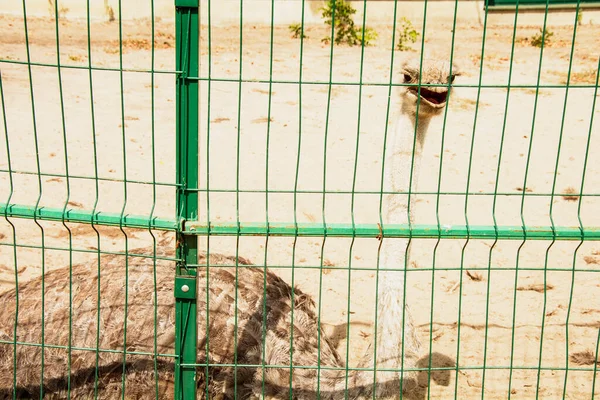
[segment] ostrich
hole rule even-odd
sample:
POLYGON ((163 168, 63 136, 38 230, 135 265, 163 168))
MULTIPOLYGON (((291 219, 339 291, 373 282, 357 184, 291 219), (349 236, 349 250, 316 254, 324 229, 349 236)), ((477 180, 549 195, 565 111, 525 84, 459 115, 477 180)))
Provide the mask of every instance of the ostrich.
MULTIPOLYGON (((99 264, 79 264, 49 272, 45 276, 19 285, 18 292, 12 290, 0 295, 0 398, 33 398, 43 394, 46 399, 65 398, 69 389, 72 398, 173 398, 174 360, 174 331, 173 265, 161 257, 128 256, 112 255, 102 255, 99 264), (42 289, 45 293, 43 355, 41 347, 27 344, 42 343, 42 289), (126 355, 122 354, 126 334, 126 355), (10 343, 15 339, 20 343, 15 347, 10 343), (18 325, 13 326, 18 310, 18 325), (126 303, 125 286, 129 290, 126 303)), ((313 300, 299 289, 291 287, 273 273, 251 265, 247 260, 215 254, 199 254, 198 265, 209 264, 211 268, 198 268, 198 364, 209 362, 210 367, 197 367, 198 397, 214 399, 277 399, 284 398, 305 399, 372 399, 399 398, 404 390, 404 398, 413 398, 418 391, 414 375, 378 371, 376 384, 372 367, 399 369, 402 364, 402 284, 385 279, 378 308, 379 318, 376 361, 372 349, 368 349, 359 365, 366 369, 345 370, 343 361, 331 341, 321 329, 313 300)), ((436 63, 424 64, 421 82, 441 84, 440 88, 421 88, 420 95, 417 86, 407 86, 403 93, 401 129, 394 139, 394 153, 402 150, 416 118, 416 103, 420 96, 418 143, 422 143, 428 120, 445 106, 451 76, 436 63)), ((405 366, 424 367, 417 360, 419 349, 413 324, 408 319, 405 324, 405 366)), ((393 197, 388 200, 387 222, 395 222, 407 213, 407 208, 397 205, 393 197)), ((402 262, 403 250, 398 256, 386 244, 382 268, 396 268, 402 262)), ((404 65, 403 74, 406 83, 417 84, 419 69, 404 65)), ((393 155, 391 175, 393 188, 395 172, 406 173, 405 163, 396 163, 393 155)), ((142 254, 148 250, 136 249, 130 253, 142 254)))
MULTIPOLYGON (((423 150, 431 120, 445 109, 451 84, 459 73, 457 67, 441 60, 424 59, 420 70, 420 58, 403 63, 402 71, 404 87, 400 111, 391 139, 391 149, 388 150, 384 174, 384 187, 387 192, 397 193, 417 190, 423 150), (419 89, 419 83, 428 85, 419 89)), ((399 270, 410 264, 410 252, 408 239, 384 239, 381 245, 380 258, 380 299, 377 306, 378 320, 382 321, 377 332, 377 368, 394 369, 401 368, 415 368, 421 353, 420 344, 414 328, 408 303, 404 302, 404 272, 399 270), (385 271, 393 268, 397 271, 385 271)), ((411 195, 408 203, 405 195, 387 194, 383 198, 382 208, 384 224, 405 224, 414 222, 415 195, 411 195)), ((415 382, 416 372, 404 373, 404 381, 415 382)), ((377 398, 394 398, 379 390, 377 398)), ((379 373, 388 381, 393 373, 379 373)))

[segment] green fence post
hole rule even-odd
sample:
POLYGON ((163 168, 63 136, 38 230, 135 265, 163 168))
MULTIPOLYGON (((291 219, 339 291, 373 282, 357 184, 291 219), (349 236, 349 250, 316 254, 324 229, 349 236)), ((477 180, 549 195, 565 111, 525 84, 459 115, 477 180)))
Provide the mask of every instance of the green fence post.
POLYGON ((197 354, 197 313, 196 292, 197 236, 187 234, 183 232, 186 221, 195 221, 198 217, 198 147, 199 100, 198 80, 187 78, 199 75, 199 37, 198 0, 176 0, 176 68, 178 72, 176 84, 176 146, 177 216, 179 221, 177 236, 177 256, 179 260, 176 271, 174 294, 176 299, 176 321, 175 344, 176 359, 175 376, 175 399, 196 399, 196 370, 195 366, 197 354))

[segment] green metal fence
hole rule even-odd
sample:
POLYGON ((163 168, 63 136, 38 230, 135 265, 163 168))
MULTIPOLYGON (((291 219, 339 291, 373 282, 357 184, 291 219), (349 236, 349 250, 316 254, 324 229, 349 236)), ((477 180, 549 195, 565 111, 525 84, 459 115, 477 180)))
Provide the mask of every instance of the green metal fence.
MULTIPOLYGON (((597 26, 582 20, 580 5, 560 23, 548 11, 523 18, 517 1, 513 20, 485 13, 480 27, 463 3, 354 2, 356 24, 373 28, 380 34, 372 46, 344 46, 320 39, 334 35, 334 27, 321 23, 317 3, 176 0, 170 15, 155 14, 166 5, 150 0, 144 6, 108 1, 102 10, 88 2, 50 1, 49 17, 24 0, 17 14, 0 14, 5 33, 0 39, 0 85, 3 143, 0 154, 0 301, 0 398, 190 398, 251 395, 276 398, 381 398, 383 391, 396 398, 597 398, 600 332, 599 162, 597 26), (383 183, 397 105, 396 92, 405 90, 400 63, 410 55, 424 65, 425 55, 460 64, 462 72, 423 152, 422 186, 395 194, 383 183), (401 282, 398 348, 403 357, 397 366, 380 360, 378 336, 390 322, 378 310, 390 281, 401 282), (412 218, 402 225, 384 221, 385 196, 401 196, 412 218), (405 14, 420 34, 410 53, 397 50, 405 14), (383 266, 382 246, 408 243, 401 266, 383 266), (417 363, 404 365, 405 343, 412 331, 423 342, 417 363), (288 344, 276 358, 266 341, 288 344), (372 380, 358 389, 355 377, 366 372, 372 380), (415 322, 409 329, 404 304, 411 304, 415 322), (409 387, 402 378, 407 371, 415 375, 417 387, 409 387), (289 20, 300 25, 299 37, 293 39, 289 20), (250 330, 249 318, 262 322, 258 331, 250 330), (361 364, 362 353, 371 354, 371 364, 361 364), (255 338, 259 349, 242 349, 255 338), (258 291, 255 310, 249 300, 258 291), (341 362, 328 365, 330 355, 341 362)), ((418 81, 419 90, 436 84, 418 81)))

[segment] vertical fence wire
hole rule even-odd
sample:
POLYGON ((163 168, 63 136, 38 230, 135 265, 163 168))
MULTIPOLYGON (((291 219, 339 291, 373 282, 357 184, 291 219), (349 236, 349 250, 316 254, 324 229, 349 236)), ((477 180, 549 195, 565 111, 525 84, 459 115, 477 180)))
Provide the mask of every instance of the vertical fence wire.
MULTIPOLYGON (((402 306, 401 360, 400 371, 405 371, 405 344, 406 340, 407 296, 407 285, 408 271, 410 267, 410 250, 413 243, 413 223, 411 215, 414 211, 414 194, 413 185, 417 178, 416 163, 416 159, 418 143, 418 135, 420 118, 416 117, 414 123, 414 129, 412 137, 412 144, 410 168, 407 193, 407 221, 409 229, 406 246, 404 250, 403 269, 403 275, 402 306)), ((419 71, 423 71, 423 64, 425 57, 425 39, 427 31, 427 22, 428 0, 424 0, 423 9, 423 21, 421 33, 420 52, 418 57, 419 71)), ((423 87, 423 73, 418 73, 417 92, 418 94, 416 104, 415 115, 419 116, 422 104, 421 92, 423 87)), ((400 393, 404 393, 404 379, 400 378, 400 393)))
POLYGON ((158 313, 158 293, 157 270, 157 244, 156 237, 151 227, 151 221, 153 218, 157 203, 156 180, 156 124, 155 101, 155 39, 156 35, 155 22, 155 1, 150 0, 151 26, 151 37, 150 86, 151 100, 150 104, 151 126, 151 163, 152 185, 152 203, 148 220, 148 232, 152 241, 152 267, 153 293, 153 337, 153 341, 152 346, 154 355, 153 360, 154 383, 155 389, 155 398, 159 399, 159 384, 158 361, 158 325, 160 321, 158 313))
MULTIPOLYGON (((446 135, 446 129, 448 110, 447 106, 444 111, 441 138, 439 163, 438 172, 437 191, 435 209, 437 227, 439 232, 441 232, 440 211, 440 204, 443 169, 444 151, 446 135)), ((433 350, 433 333, 434 311, 435 303, 434 301, 436 264, 439 246, 441 242, 441 234, 437 239, 436 243, 433 249, 431 277, 432 281, 430 307, 429 334, 429 353, 431 354, 433 350)), ((458 0, 455 0, 453 17, 452 34, 450 46, 449 69, 449 73, 447 87, 449 97, 447 101, 450 101, 451 93, 451 85, 454 79, 453 76, 456 27, 456 23, 458 6, 458 0)), ((428 387, 431 387, 431 379, 432 357, 430 356, 427 364, 428 374, 428 387)), ((469 188, 471 169, 471 161, 470 159, 467 174, 467 187, 464 192, 469 193, 469 188)), ((465 195, 465 218, 466 226, 469 226, 467 213, 468 201, 468 195, 465 195)), ((475 128, 476 122, 474 124, 470 155, 473 154, 473 147, 475 139, 475 128)), ((467 238, 464 247, 465 249, 470 238, 467 238)), ((428 390, 428 400, 432 392, 428 390)), ((476 101, 476 109, 479 99, 479 97, 476 101)), ((464 268, 461 261, 461 269, 464 268)), ((460 338, 456 341, 460 344, 460 338)))
MULTIPOLYGON (((576 8, 574 18, 573 30, 569 60, 563 107, 556 156, 550 200, 549 212, 549 216, 552 228, 555 229, 554 212, 554 201, 556 190, 556 186, 559 170, 559 165, 563 140, 569 92, 569 88, 571 81, 573 62, 573 58, 578 24, 577 17, 579 14, 580 4, 580 0, 577 0, 576 8)), ((565 353, 566 351, 564 378, 563 391, 563 396, 567 395, 567 382, 569 371, 569 324, 575 284, 575 273, 577 253, 584 242, 582 237, 576 248, 574 249, 573 254, 571 281, 565 326, 565 353)))
POLYGON ((205 346, 204 373, 206 381, 205 388, 205 396, 209 399, 210 372, 209 367, 210 360, 209 355, 211 339, 210 334, 210 293, 209 289, 211 269, 210 261, 211 249, 211 234, 210 230, 211 218, 211 156, 211 121, 212 79, 212 66, 213 62, 212 47, 212 0, 208 0, 207 5, 207 62, 207 74, 208 78, 207 85, 207 97, 206 118, 207 122, 206 129, 206 150, 205 157, 206 161, 205 165, 206 173, 205 177, 206 193, 206 219, 208 227, 208 231, 206 237, 206 279, 204 283, 206 290, 206 318, 204 327, 206 336, 205 346))
MULTIPOLYGON (((547 289, 548 285, 548 266, 551 249, 553 248, 556 242, 556 238, 553 238, 546 249, 544 259, 543 282, 544 287, 543 292, 543 303, 541 315, 538 363, 536 386, 536 398, 539 398, 540 383, 542 371, 544 340, 546 319, 546 313, 548 297, 547 289)), ((540 60, 539 64, 537 85, 539 86, 541 76, 545 37, 547 34, 546 30, 549 4, 549 0, 546 1, 546 11, 542 31, 542 41, 540 49, 540 60)), ((535 124, 537 115, 537 110, 539 94, 539 88, 536 88, 536 98, 534 107, 532 127, 532 142, 533 140, 533 132, 535 128, 535 124)), ((522 201, 522 210, 525 202, 526 185, 524 182, 522 201)), ((528 172, 526 169, 525 178, 526 183, 528 172)), ((533 148, 534 147, 530 147, 530 153, 533 148)), ((552 226, 552 230, 554 231, 554 226, 552 226)))
POLYGON ((71 195, 71 189, 69 171, 69 158, 67 134, 65 115, 65 109, 63 87, 63 80, 61 68, 59 20, 58 2, 54 2, 54 8, 55 30, 57 70, 57 74, 60 104, 61 128, 62 132, 64 157, 66 196, 62 211, 62 225, 68 231, 69 259, 69 311, 68 322, 67 367, 67 396, 70 400, 71 388, 72 364, 72 342, 73 320, 73 273, 72 268, 73 264, 72 239, 72 232, 66 224, 64 219, 71 195))
MULTIPOLYGON (((492 210, 493 223, 497 234, 497 209, 498 191, 502 157, 504 153, 504 141, 506 133, 507 120, 509 108, 514 60, 515 50, 516 31, 519 12, 519 0, 516 1, 511 44, 511 50, 508 75, 506 101, 504 107, 502 129, 498 153, 498 162, 496 170, 492 210)), ((514 327, 516 320, 516 289, 513 298, 512 321, 513 328, 511 332, 511 349, 514 349, 515 332, 514 327)), ((510 367, 508 387, 508 398, 510 399, 512 388, 512 371, 514 352, 511 350, 510 359, 510 367)), ((517 258, 515 273, 514 286, 518 284, 518 260, 517 258)), ((490 259, 492 250, 497 245, 497 236, 490 250, 490 259)), ((455 391, 458 386, 458 375, 457 377, 455 391)), ((523 242, 521 246, 525 243, 523 242)), ((460 330, 460 322, 459 327, 460 330)), ((457 363, 458 366, 458 358, 457 363)))
MULTIPOLYGON (((592 385, 591 388, 591 399, 593 400, 595 397, 595 389, 598 373, 598 367, 600 364, 598 361, 596 361, 593 365, 592 385)), ((600 355, 599 351, 600 349, 600 327, 598 330, 598 335, 596 341, 596 345, 594 354, 595 360, 599 360, 600 360, 599 355, 600 355)))
MULTIPOLYGON (((468 176, 470 178, 472 157, 475 141, 479 107, 481 95, 481 87, 483 80, 483 68, 484 64, 488 22, 488 13, 485 13, 483 25, 480 60, 479 64, 477 93, 473 121, 473 127, 470 148, 470 155, 468 176)), ((489 326, 489 305, 491 282, 491 260, 493 248, 490 248, 488 263, 486 281, 487 279, 485 313, 485 327, 483 351, 483 358, 481 390, 481 395, 484 399, 485 391, 485 386, 486 370, 489 326)), ((465 212, 465 220, 468 228, 469 225, 467 213, 465 212)), ((466 195, 465 204, 465 211, 468 204, 468 195, 466 195)))
POLYGON ((125 265, 124 311, 123 320, 123 343, 122 366, 122 378, 121 399, 125 400, 126 386, 127 358, 127 330, 128 322, 129 300, 129 240, 127 233, 124 229, 123 222, 128 200, 127 163, 127 151, 125 113, 125 103, 123 51, 123 34, 122 1, 118 0, 119 42, 119 74, 120 96, 121 141, 123 173, 122 181, 123 183, 123 202, 119 219, 119 228, 124 237, 125 265))
MULTIPOLYGON (((26 1, 23 0, 22 4, 27 62, 29 88, 29 92, 31 103, 33 131, 36 159, 36 164, 38 180, 38 196, 35 203, 35 210, 39 207, 42 197, 41 165, 40 162, 37 125, 36 120, 36 111, 34 95, 31 58, 27 14, 26 1)), ((41 347, 40 374, 40 398, 44 397, 44 378, 45 356, 45 281, 46 264, 45 239, 44 229, 38 220, 34 215, 34 223, 39 227, 41 235, 41 295, 41 322, 40 343, 41 347)), ((15 357, 14 365, 16 370, 17 361, 15 357)), ((16 334, 14 338, 16 347, 17 338, 16 334)), ((19 323, 16 319, 15 325, 19 323)))
MULTIPOLYGON (((493 195, 492 214, 493 224, 496 235, 489 251, 488 260, 488 285, 487 290, 489 294, 489 286, 491 270, 492 256, 494 250, 498 242, 496 209, 498 194, 498 190, 501 165, 508 112, 513 66, 516 33, 519 4, 519 0, 516 0, 515 13, 512 36, 507 87, 507 91, 502 130, 498 154, 498 162, 496 171, 494 191, 493 195)), ((463 271, 466 248, 469 243, 468 237, 461 250, 461 265, 459 283, 457 330, 456 366, 455 389, 455 399, 457 398, 460 378, 460 351, 461 323, 463 299, 463 271)), ((467 185, 465 191, 465 218, 467 227, 469 227, 467 209, 468 211, 469 194, 474 143, 476 129, 475 128, 477 118, 474 116, 474 126, 470 149, 469 164, 467 176, 467 185)), ((480 62, 479 77, 479 86, 481 86, 482 72, 484 57, 484 47, 482 43, 482 54, 480 62)), ((487 21, 487 12, 483 24, 483 36, 482 41, 485 40, 487 21)), ((478 89, 476 104, 479 105, 480 95, 480 90, 478 89)), ((508 391, 510 397, 510 379, 508 391)), ((512 353, 511 355, 511 366, 512 364, 512 353)), ((479 107, 476 107, 476 114, 479 107)))
MULTIPOLYGON (((240 9, 239 20, 239 27, 238 80, 237 118, 236 141, 236 180, 235 185, 236 205, 235 209, 236 217, 236 233, 235 256, 235 296, 234 319, 235 323, 234 334, 234 349, 238 349, 239 337, 238 327, 239 327, 238 317, 239 285, 239 267, 240 229, 240 171, 241 165, 240 160, 241 148, 241 125, 243 74, 243 31, 244 23, 243 19, 244 5, 244 1, 240 0, 239 5, 240 9)), ((234 351, 234 364, 233 371, 234 377, 234 393, 238 394, 238 351, 234 351)))
POLYGON ((366 25, 367 9, 367 1, 363 0, 363 13, 361 39, 361 48, 359 70, 358 102, 357 109, 357 122, 353 168, 350 207, 350 214, 352 229, 352 236, 348 251, 348 295, 347 299, 346 356, 345 391, 347 396, 348 391, 349 375, 348 364, 349 366, 350 344, 351 340, 350 333, 351 300, 352 296, 352 275, 353 253, 356 239, 355 203, 359 153, 360 145, 362 104, 363 100, 363 80, 364 66, 365 42, 365 36, 368 29, 366 25))
MULTIPOLYGON (((265 144, 265 218, 267 229, 265 236, 263 266, 263 290, 262 313, 261 343, 265 344, 267 333, 267 273, 269 242, 269 231, 268 227, 270 222, 269 215, 269 194, 270 182, 269 178, 270 164, 272 118, 273 90, 273 80, 274 64, 273 60, 274 54, 275 9, 275 0, 272 0, 270 6, 271 10, 270 17, 269 48, 269 75, 268 94, 267 117, 267 122, 265 144)), ((265 395, 266 359, 266 346, 262 345, 261 370, 262 380, 261 391, 263 398, 265 395)), ((304 27, 301 28, 303 33, 304 27)))
POLYGON ((92 142, 94 171, 94 201, 90 218, 90 225, 96 236, 96 258, 97 262, 96 267, 97 286, 96 299, 96 321, 94 373, 94 398, 97 399, 99 394, 100 338, 101 332, 100 326, 101 322, 101 242, 100 233, 97 228, 93 216, 98 208, 100 190, 99 186, 98 149, 96 138, 96 111, 94 103, 94 85, 92 68, 93 64, 92 60, 91 23, 90 0, 86 0, 86 7, 87 49, 88 64, 87 62, 90 102, 91 141, 92 142))
MULTIPOLYGON (((13 369, 12 380, 12 384, 13 390, 17 385, 17 333, 19 313, 19 281, 18 270, 19 265, 17 257, 17 248, 16 229, 13 223, 8 216, 7 208, 4 213, 4 218, 11 227, 12 235, 12 255, 14 267, 15 289, 15 311, 14 322, 12 331, 13 335, 12 346, 12 365, 13 369)), ((2 73, 0 70, 0 102, 2 109, 3 122, 5 141, 7 156, 7 162, 10 188, 6 203, 10 204, 14 191, 14 187, 10 147, 5 99, 2 78, 2 73)), ((13 391, 13 399, 16 399, 16 391, 13 391)))
MULTIPOLYGON (((378 227, 383 231, 384 224, 383 219, 384 186, 385 181, 386 163, 388 159, 388 151, 387 142, 388 144, 390 118, 392 114, 391 110, 392 100, 392 93, 394 78, 394 65, 397 27, 398 2, 394 1, 392 33, 390 48, 389 80, 388 84, 386 108, 386 117, 383 135, 383 141, 381 163, 382 164, 378 197, 378 212, 379 222, 378 227)), ((379 322, 378 315, 378 306, 380 299, 380 291, 381 251, 385 238, 384 234, 380 233, 375 264, 376 271, 375 276, 374 318, 373 337, 377 339, 379 322)), ((374 362, 373 369, 373 384, 372 388, 373 394, 373 400, 376 400, 377 364, 377 340, 373 340, 373 358, 374 362)), ((388 191, 392 188, 386 188, 388 191)))
MULTIPOLYGON (((306 0, 302 0, 301 5, 301 24, 299 66, 298 89, 298 136, 293 195, 293 223, 295 231, 292 247, 291 262, 291 287, 294 288, 296 273, 295 275, 296 261, 296 254, 298 239, 298 220, 297 216, 298 196, 298 188, 301 160, 303 116, 303 86, 304 34, 305 8, 306 0)), ((293 399, 293 383, 294 371, 293 367, 294 353, 294 308, 292 305, 291 310, 290 328, 289 339, 290 343, 289 388, 289 398, 293 399)), ((291 304, 295 305, 295 291, 291 290, 291 304)))
MULTIPOLYGON (((332 90, 333 82, 334 48, 334 38, 336 15, 336 2, 332 3, 331 20, 329 35, 329 56, 327 86, 327 94, 323 138, 323 164, 321 204, 321 219, 323 227, 327 226, 326 210, 327 194, 327 181, 328 160, 327 153, 331 112, 332 90)), ((318 325, 321 326, 322 319, 323 303, 323 273, 325 248, 327 240, 327 233, 325 229, 323 231, 323 237, 320 250, 319 265, 319 273, 318 312, 317 317, 318 325)), ((322 343, 324 339, 322 336, 322 331, 320 328, 317 334, 317 347, 318 351, 317 362, 317 393, 320 393, 321 383, 321 353, 322 343)))
MULTIPOLYGON (((592 102, 589 129, 586 144, 586 152, 584 158, 583 165, 582 178, 579 192, 580 194, 578 201, 577 215, 580 228, 583 233, 583 222, 581 218, 581 208, 583 196, 584 185, 586 181, 586 175, 589 157, 589 152, 594 120, 595 109, 598 96, 598 90, 600 79, 600 57, 598 57, 598 65, 596 71, 594 95, 592 102)), ((596 341, 596 346, 594 358, 592 381, 591 391, 592 399, 595 399, 595 388, 597 376, 598 365, 600 365, 599 351, 600 347, 600 329, 598 329, 598 337, 596 341)), ((573 267, 573 280, 574 276, 575 267, 573 267)), ((568 331, 568 320, 567 322, 566 328, 568 331)), ((567 359, 569 356, 567 353, 567 359)))

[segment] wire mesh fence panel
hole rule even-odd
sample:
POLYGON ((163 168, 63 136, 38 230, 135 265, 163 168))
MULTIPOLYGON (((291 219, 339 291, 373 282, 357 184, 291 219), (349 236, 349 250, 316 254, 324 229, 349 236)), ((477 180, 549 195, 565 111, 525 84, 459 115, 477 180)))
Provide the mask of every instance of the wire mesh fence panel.
POLYGON ((24 1, 1 5, 0 66, 0 303, 0 398, 410 398, 599 398, 598 378, 600 330, 600 218, 599 107, 596 11, 577 1, 570 9, 555 13, 553 2, 494 6, 471 2, 175 0, 82 2, 56 0, 41 4, 24 1))

